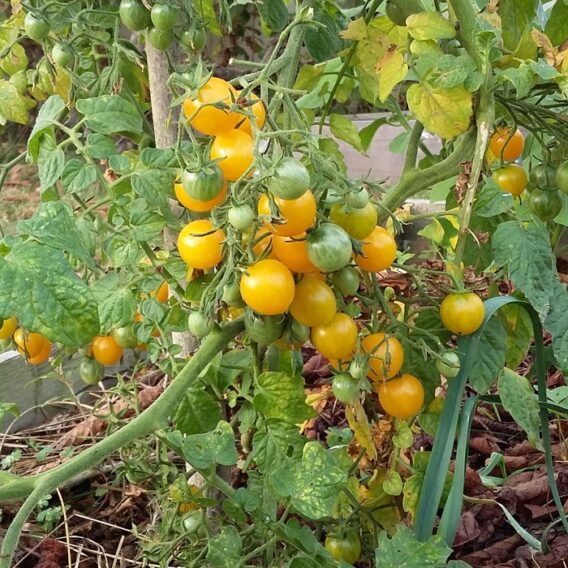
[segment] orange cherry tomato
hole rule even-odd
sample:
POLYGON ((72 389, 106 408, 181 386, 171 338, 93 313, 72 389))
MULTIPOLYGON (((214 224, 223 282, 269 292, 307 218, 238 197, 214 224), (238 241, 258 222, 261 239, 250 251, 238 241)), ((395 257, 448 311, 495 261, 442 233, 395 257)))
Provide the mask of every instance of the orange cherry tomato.
POLYGON ((522 155, 524 147, 524 137, 520 130, 517 129, 512 135, 513 136, 509 139, 511 128, 498 128, 495 133, 491 136, 489 147, 493 155, 500 159, 502 155, 503 161, 514 161, 522 155))
POLYGON ((0 327, 0 340, 6 340, 11 338, 15 331, 17 327, 17 317, 12 317, 5 320, 0 320, 3 323, 0 327))
MULTIPOLYGON (((277 235, 289 237, 303 233, 315 223, 317 205, 313 194, 309 189, 301 197, 291 200, 285 200, 277 197, 273 198, 279 212, 280 223, 274 222, 273 224, 267 223, 266 226, 277 235)), ((271 217, 270 204, 269 198, 267 194, 261 194, 258 204, 258 214, 267 217, 271 217)))
POLYGON ((168 283, 164 281, 158 288, 155 292, 150 295, 155 295, 156 300, 161 303, 166 303, 169 297, 169 287, 168 283))
POLYGON ((496 170, 493 174, 492 178, 499 187, 502 192, 506 193, 510 193, 515 196, 521 195, 527 186, 528 178, 526 172, 522 166, 515 164, 509 164, 496 170))
POLYGON ((391 266, 396 257, 397 248, 395 240, 387 230, 378 226, 363 240, 362 249, 362 255, 355 255, 356 264, 362 269, 368 272, 379 272, 391 266))
POLYGON ((227 193, 228 185, 226 181, 221 191, 217 196, 210 200, 204 201, 198 200, 191 197, 186 193, 181 183, 175 183, 174 188, 176 197, 181 204, 189 210, 196 212, 208 212, 225 200, 227 193))
POLYGON ((254 237, 253 252, 256 258, 261 257, 270 246, 271 248, 269 254, 265 255, 264 258, 268 258, 277 259, 276 255, 274 251, 274 244, 273 235, 267 228, 263 226, 258 229, 254 237))
POLYGON ((177 245, 179 253, 184 261, 193 268, 202 269, 208 269, 214 267, 221 261, 223 253, 222 244, 225 238, 225 233, 220 229, 216 229, 210 220, 206 219, 191 222, 183 228, 178 237, 177 245))
MULTIPOLYGON (((266 120, 266 111, 265 106, 261 100, 253 93, 249 95, 249 100, 255 101, 246 109, 253 113, 256 126, 259 130, 263 128, 266 120)), ((251 118, 245 117, 238 126, 238 129, 248 133, 251 137, 252 135, 251 118)))
POLYGON ((97 336, 93 341, 93 356, 100 364, 107 365, 112 365, 118 362, 123 355, 123 350, 116 342, 112 335, 107 336, 97 336))
POLYGON ((374 333, 364 338, 361 342, 361 346, 364 352, 369 354, 369 367, 368 378, 374 380, 381 380, 394 377, 401 370, 404 359, 404 350, 397 338, 391 336, 387 336, 383 333, 374 333))
POLYGON ((28 363, 34 365, 38 365, 42 364, 48 360, 51 352, 52 345, 50 341, 44 338, 44 343, 42 348, 40 352, 34 357, 28 358, 28 363))
POLYGON ((13 335, 13 339, 17 346, 20 353, 30 358, 37 357, 44 347, 44 344, 46 340, 41 334, 33 332, 27 332, 22 328, 17 328, 13 335))
POLYGON ((396 418, 403 419, 407 419, 416 415, 421 409, 424 403, 424 397, 425 395, 423 386, 419 379, 410 374, 405 374, 395 379, 373 384, 379 396, 379 401, 386 413, 396 418))
POLYGON ((191 126, 202 133, 207 135, 214 136, 231 129, 235 127, 237 123, 242 117, 240 114, 212 106, 216 103, 222 103, 229 107, 238 96, 236 90, 227 82, 222 79, 215 77, 211 77, 199 90, 195 99, 186 99, 183 104, 183 111, 191 126))
POLYGON ((258 313, 264 315, 278 315, 287 311, 294 298, 295 286, 293 276, 287 267, 279 261, 271 259, 264 259, 248 267, 240 282, 240 290, 242 298, 248 306, 258 313))
POLYGON ((306 234, 302 233, 294 237, 287 237, 275 235, 273 239, 273 247, 274 253, 278 259, 286 265, 292 271, 298 273, 309 273, 317 271, 317 269, 310 260, 307 253, 307 241, 305 240, 306 234))
POLYGON ((311 342, 319 353, 331 360, 334 364, 338 364, 337 360, 345 360, 351 357, 356 345, 358 333, 355 321, 349 315, 342 313, 336 313, 331 321, 327 325, 314 326, 311 331, 311 342))
POLYGON ((254 144, 250 135, 238 129, 234 129, 218 134, 215 138, 211 147, 211 151, 210 156, 212 160, 220 160, 217 162, 226 180, 233 181, 239 179, 252 164, 254 160, 253 152, 254 144))

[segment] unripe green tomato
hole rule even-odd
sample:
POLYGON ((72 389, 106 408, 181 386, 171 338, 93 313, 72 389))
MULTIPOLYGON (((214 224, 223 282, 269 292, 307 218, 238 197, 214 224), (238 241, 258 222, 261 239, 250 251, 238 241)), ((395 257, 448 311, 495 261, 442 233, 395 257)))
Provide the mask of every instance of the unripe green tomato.
POLYGON ((442 354, 440 358, 436 359, 436 366, 439 372, 443 375, 448 378, 452 378, 456 376, 459 372, 460 368, 460 361, 459 357, 455 352, 451 351, 447 351, 442 354))
POLYGON ((202 524, 202 513, 198 510, 194 510, 185 515, 183 519, 183 525, 184 529, 187 534, 192 534, 196 532, 202 524))
POLYGON ((123 348, 135 348, 139 343, 137 336, 134 330, 131 326, 124 326, 126 327, 117 328, 112 330, 111 334, 115 340, 118 345, 123 348))
POLYGON ((556 190, 548 190, 534 189, 531 193, 528 202, 529 210, 543 221, 552 221, 561 211, 563 202, 560 191, 556 190))
POLYGON ((283 315, 269 316, 261 316, 256 314, 251 310, 247 310, 244 321, 246 330, 248 335, 251 340, 261 345, 267 345, 275 341, 280 338, 284 330, 285 319, 283 315))
POLYGON ((239 307, 243 305, 244 303, 241 296, 239 283, 236 280, 225 285, 223 291, 222 301, 230 306, 239 307))
POLYGON ((384 289, 383 293, 384 297, 387 302, 393 301, 396 297, 395 289, 390 286, 389 286, 384 289))
POLYGON ((157 28, 152 28, 148 33, 148 39, 151 45, 158 50, 164 51, 170 47, 173 42, 174 38, 174 33, 172 29, 165 30, 161 30, 157 28))
POLYGON ((352 404, 358 400, 360 395, 360 390, 357 382, 350 374, 342 373, 335 376, 332 381, 332 387, 333 393, 336 399, 345 404, 352 404))
POLYGON ((151 24, 150 13, 145 7, 140 0, 121 0, 119 8, 119 14, 122 22, 130 31, 140 31, 146 29, 151 24))
POLYGON ((568 160, 559 165, 556 171, 555 178, 556 183, 560 191, 566 195, 568 195, 568 160))
POLYGON ((192 50, 196 52, 201 51, 205 46, 207 42, 207 33, 206 29, 202 28, 193 28, 182 32, 180 38, 180 42, 192 50))
POLYGON ((247 204, 232 206, 229 210, 227 215, 228 221, 236 230, 244 231, 250 227, 255 217, 255 214, 251 207, 247 204))
POLYGON ((96 385, 102 379, 104 372, 104 366, 96 361, 94 358, 88 357, 84 357, 81 362, 79 369, 79 373, 82 380, 88 385, 96 385))
POLYGON ((49 34, 50 30, 50 26, 43 16, 36 16, 31 13, 27 13, 25 17, 24 23, 25 31, 29 38, 36 41, 40 41, 45 38, 49 34))
POLYGON ((360 283, 360 276, 357 270, 352 267, 345 267, 333 274, 332 279, 334 289, 344 296, 351 296, 357 293, 360 283))
POLYGON ((355 379, 359 380, 367 376, 367 369, 365 364, 361 361, 355 359, 350 363, 349 370, 349 374, 355 379))
POLYGON ((531 168, 529 175, 529 178, 532 185, 540 189, 549 189, 555 187, 555 171, 553 167, 548 164, 539 164, 531 168))
POLYGON ((170 31, 174 26, 178 17, 178 9, 170 3, 155 3, 151 10, 151 20, 156 29, 163 31, 170 31))
POLYGON ((68 44, 62 43, 56 43, 53 47, 51 54, 53 61, 58 65, 62 67, 72 66, 74 59, 74 55, 72 50, 68 44))
POLYGON ((290 327, 290 337, 292 341, 304 344, 309 340, 310 336, 310 328, 294 319, 293 318, 290 327))
POLYGON ((215 324, 214 320, 211 318, 198 311, 194 311, 190 313, 188 320, 188 329, 190 333, 200 339, 206 336, 213 331, 215 324))
POLYGON ((345 196, 345 201, 348 206, 352 208, 360 209, 365 207, 369 201, 369 196, 368 191, 364 188, 362 188, 358 191, 352 191, 348 192, 345 196))

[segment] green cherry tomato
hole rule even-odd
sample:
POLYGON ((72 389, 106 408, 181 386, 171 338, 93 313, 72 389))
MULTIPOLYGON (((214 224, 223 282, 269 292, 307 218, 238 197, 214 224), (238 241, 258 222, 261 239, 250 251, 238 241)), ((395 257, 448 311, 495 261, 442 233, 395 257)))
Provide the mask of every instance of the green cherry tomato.
POLYGON ((123 348, 135 348, 139 343, 138 339, 136 334, 131 326, 126 326, 118 328, 112 330, 111 334, 115 340, 118 345, 123 348))
POLYGON ((247 310, 244 321, 246 330, 248 335, 251 340, 261 345, 267 345, 277 340, 283 334, 285 319, 282 315, 272 316, 260 316, 256 314, 251 310, 247 310))
POLYGON ((333 272, 341 269, 349 263, 353 252, 350 237, 342 228, 335 224, 331 223, 323 223, 316 229, 310 232, 307 238, 307 244, 308 256, 311 262, 319 269, 323 272, 333 272))
POLYGON ((296 159, 288 157, 284 157, 277 166, 274 174, 270 179, 268 183, 268 190, 276 197, 287 200, 299 199, 309 188, 310 184, 310 175, 306 167, 296 159))
POLYGON ((341 535, 330 535, 326 537, 325 544, 326 549, 336 561, 343 561, 349 564, 353 564, 359 560, 361 553, 361 543, 358 535, 354 530, 350 530, 341 535))
POLYGON ((202 50, 205 46, 207 42, 207 32, 205 28, 191 28, 191 29, 183 31, 180 37, 180 42, 187 47, 193 51, 198 52, 202 50))
POLYGON ((349 365, 349 375, 353 377, 354 379, 358 380, 362 379, 367 376, 368 372, 367 366, 359 359, 355 358, 349 365))
POLYGON ((96 361, 94 358, 86 357, 81 360, 79 369, 79 373, 82 380, 88 385, 95 385, 102 379, 104 371, 104 366, 96 361))
POLYGON ((40 41, 45 38, 49 34, 50 30, 50 26, 48 22, 41 16, 36 16, 31 13, 27 13, 25 17, 24 24, 25 31, 28 37, 36 41, 40 41))
POLYGON ((140 31, 145 29, 150 26, 151 21, 150 18, 150 13, 145 7, 140 0, 121 0, 119 8, 119 14, 122 22, 126 27, 132 31, 140 31))
POLYGON ((548 190, 534 189, 530 195, 528 204, 531 212, 542 220, 547 221, 553 220, 561 211, 563 202, 560 192, 556 190, 548 190))
POLYGON ((352 404, 359 399, 360 391, 357 381, 350 375, 346 373, 342 373, 335 376, 332 381, 332 387, 333 393, 336 399, 346 404, 352 404))
POLYGON ((181 176, 182 185, 186 193, 193 199, 201 201, 209 201, 217 197, 223 188, 224 182, 223 175, 219 167, 215 163, 196 171, 184 170, 181 176))
POLYGON ((377 224, 377 211, 375 207, 372 203, 368 202, 366 206, 362 208, 350 208, 340 203, 336 204, 331 207, 329 219, 335 223, 346 231, 348 235, 355 239, 362 240, 371 234, 377 224))
POLYGON ((555 177, 556 183, 560 191, 566 195, 568 195, 568 161, 565 161, 558 166, 555 177))
POLYGON ((460 368, 460 361, 459 357, 455 352, 451 351, 447 351, 442 354, 440 358, 436 359, 436 366, 439 372, 443 375, 448 378, 452 378, 456 376, 459 372, 460 368))
POLYGON ((310 328, 303 324, 292 318, 292 321, 290 325, 290 336, 292 341, 304 344, 310 339, 310 328))
POLYGON ((247 203, 242 205, 235 205, 230 208, 227 215, 228 221, 235 229, 243 231, 249 228, 255 218, 255 214, 252 208, 247 203))
POLYGON ((226 303, 227 305, 237 307, 243 306, 244 303, 240 291, 240 287, 238 281, 234 281, 225 285, 223 290, 222 301, 226 303))
POLYGON ((421 0, 387 0, 385 11, 389 19, 398 26, 405 26, 408 17, 413 14, 425 11, 420 1, 421 0))
POLYGON ((214 320, 212 318, 208 317, 202 313, 197 311, 192 311, 188 317, 188 331, 195 336, 200 339, 206 336, 213 331, 215 324, 214 320))
POLYGON ((360 283, 360 277, 358 272, 355 268, 349 267, 345 267, 333 274, 332 279, 334 289, 344 296, 353 296, 358 291, 360 283))
POLYGON ((537 188, 542 189, 548 189, 554 187, 555 176, 555 172, 553 167, 547 164, 538 164, 531 169, 530 174, 530 179, 531 185, 537 188))
POLYGON ((148 34, 148 39, 152 46, 157 49, 163 51, 169 48, 173 42, 174 38, 173 30, 161 30, 157 28, 151 28, 148 34))
POLYGON ((69 45, 64 43, 56 43, 53 48, 51 54, 53 61, 58 65, 62 67, 71 66, 74 60, 74 56, 72 51, 69 45))
POLYGON ((352 191, 348 192, 345 196, 345 201, 348 206, 355 209, 360 209, 365 208, 369 201, 369 192, 364 188, 359 189, 361 190, 356 191, 352 191))
POLYGON ((162 3, 153 4, 151 11, 151 20, 156 29, 167 31, 172 29, 176 23, 178 18, 178 9, 170 4, 162 3))

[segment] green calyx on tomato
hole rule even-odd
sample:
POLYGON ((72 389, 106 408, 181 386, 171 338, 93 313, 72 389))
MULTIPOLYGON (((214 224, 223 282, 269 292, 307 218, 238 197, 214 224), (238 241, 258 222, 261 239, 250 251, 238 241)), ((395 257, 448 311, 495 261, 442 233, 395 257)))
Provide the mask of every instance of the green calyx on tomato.
POLYGON ((339 203, 332 206, 330 212, 330 220, 335 223, 346 231, 348 235, 355 239, 362 240, 372 233, 377 224, 378 215, 375 207, 372 203, 368 202, 366 206, 362 208, 351 208, 339 203))
POLYGON ((307 241, 308 256, 310 260, 317 268, 323 272, 334 272, 341 269, 350 262, 352 255, 352 246, 350 237, 342 228, 333 223, 322 223, 319 227, 308 234, 307 241))
POLYGON ((40 41, 45 38, 49 34, 50 30, 50 26, 43 16, 36 16, 30 12, 31 13, 27 13, 24 22, 24 26, 26 33, 31 40, 40 41))
POLYGON ((310 176, 306 167, 296 159, 288 157, 284 157, 277 166, 273 175, 268 182, 268 189, 273 195, 282 199, 289 200, 297 199, 303 195, 309 188, 310 184, 310 176))
POLYGON ((566 195, 568 195, 568 160, 559 165, 556 171, 555 180, 559 190, 566 195))
POLYGON ((345 267, 333 274, 332 279, 333 286, 335 290, 344 296, 352 296, 357 293, 360 285, 360 276, 357 270, 352 267, 345 267))
POLYGON ((121 0, 119 8, 119 14, 122 22, 126 27, 132 31, 140 31, 146 29, 151 24, 150 13, 145 7, 140 0, 121 0))
POLYGON ((164 3, 155 3, 151 10, 151 21, 156 28, 163 31, 171 30, 174 26, 178 18, 178 9, 170 4, 164 3))
POLYGON ((104 371, 104 366, 98 362, 94 358, 86 357, 81 360, 79 369, 79 373, 82 380, 88 385, 96 385, 102 379, 104 371))
POLYGON ((135 348, 139 343, 137 336, 134 330, 131 326, 126 326, 124 327, 116 328, 110 333, 118 345, 123 348, 135 348))
POLYGON ((553 167, 545 163, 534 166, 530 171, 530 181, 532 186, 541 189, 550 189, 555 187, 555 171, 553 167))
POLYGON ((333 535, 327 535, 325 542, 325 548, 337 562, 342 561, 353 564, 359 560, 361 553, 361 541, 356 531, 352 530, 346 530, 343 534, 333 535))
POLYGON ((251 310, 246 310, 244 322, 246 331, 251 340, 261 345, 267 345, 275 341, 280 338, 284 330, 285 317, 281 315, 273 316, 260 316, 256 314, 251 310))
POLYGON ((250 227, 255 218, 255 214, 252 208, 247 204, 246 204, 232 206, 229 210, 227 216, 228 221, 236 230, 244 231, 250 227))
POLYGON ((332 381, 332 387, 333 393, 336 399, 345 404, 352 404, 359 399, 360 391, 357 381, 350 375, 346 373, 342 373, 335 376, 332 381))
POLYGON ((200 339, 205 337, 212 332, 215 326, 215 323, 213 319, 198 311, 192 311, 188 317, 188 329, 190 333, 200 339))
POLYGON ((194 199, 202 201, 208 201, 217 197, 222 190, 224 183, 223 175, 219 167, 215 164, 211 164, 197 171, 192 171, 187 169, 182 172, 181 179, 182 185, 188 196, 194 199))
POLYGON ((557 190, 550 190, 536 189, 531 192, 528 203, 530 211, 539 218, 544 221, 551 221, 559 214, 562 208, 563 200, 559 191, 557 190))
POLYGON ((169 48, 173 42, 174 38, 174 33, 172 29, 165 30, 161 30, 157 28, 151 28, 148 34, 148 39, 151 45, 155 48, 159 50, 163 51, 169 48))
POLYGON ((292 341, 297 342, 303 344, 307 342, 310 338, 310 328, 303 324, 292 318, 289 329, 290 337, 292 341))
POLYGON ((51 54, 54 63, 62 67, 64 67, 72 64, 74 60, 73 52, 71 48, 68 44, 62 43, 56 43, 53 48, 51 54))

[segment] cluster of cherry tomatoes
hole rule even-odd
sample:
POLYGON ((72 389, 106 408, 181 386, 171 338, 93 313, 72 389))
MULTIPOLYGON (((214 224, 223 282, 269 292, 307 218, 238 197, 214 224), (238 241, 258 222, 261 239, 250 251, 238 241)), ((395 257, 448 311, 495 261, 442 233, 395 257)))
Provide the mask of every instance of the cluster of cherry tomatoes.
POLYGON ((39 333, 33 332, 29 332, 18 326, 17 317, 11 317, 3 321, 0 320, 0 340, 5 341, 12 340, 16 346, 19 353, 26 358, 27 362, 32 365, 39 365, 47 361, 50 355, 52 346, 51 342, 39 333))

